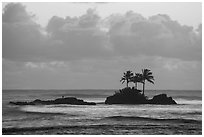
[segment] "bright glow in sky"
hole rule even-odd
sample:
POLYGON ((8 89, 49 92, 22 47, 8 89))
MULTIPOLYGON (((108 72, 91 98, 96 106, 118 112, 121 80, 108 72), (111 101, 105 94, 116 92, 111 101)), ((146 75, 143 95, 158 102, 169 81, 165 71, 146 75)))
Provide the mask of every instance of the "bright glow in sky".
POLYGON ((184 25, 188 25, 196 27, 202 22, 201 18, 202 14, 201 11, 202 5, 199 3, 193 3, 191 2, 183 3, 175 2, 177 3, 162 2, 164 3, 159 2, 149 3, 145 2, 127 3, 63 3, 65 2, 57 3, 35 3, 29 2, 31 3, 22 3, 27 6, 27 10, 35 14, 39 23, 44 26, 47 24, 49 19, 53 16, 58 16, 62 17, 71 16, 71 17, 76 16, 80 16, 85 13, 87 9, 91 8, 96 9, 97 13, 103 18, 104 18, 110 15, 110 14, 117 13, 123 14, 131 10, 137 13, 141 14, 145 17, 154 16, 152 15, 161 14, 166 14, 170 16, 173 20, 177 20, 180 23, 184 25))

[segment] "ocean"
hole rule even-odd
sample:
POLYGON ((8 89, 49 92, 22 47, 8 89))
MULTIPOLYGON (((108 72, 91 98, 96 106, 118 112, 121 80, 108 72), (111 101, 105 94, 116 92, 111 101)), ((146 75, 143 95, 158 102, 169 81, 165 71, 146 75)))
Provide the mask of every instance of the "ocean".
POLYGON ((172 97, 179 104, 175 105, 108 105, 104 104, 106 97, 113 95, 115 90, 95 90, 90 90, 2 90, 2 134, 31 135, 49 135, 66 134, 81 135, 85 134, 92 135, 153 135, 161 134, 168 135, 176 135, 180 134, 185 135, 202 135, 202 91, 198 90, 161 90, 145 91, 145 95, 151 98, 155 95, 164 93, 172 97), (76 97, 85 101, 90 101, 95 102, 98 104, 93 106, 87 105, 50 105, 28 106, 20 106, 10 105, 8 101, 32 101, 36 99, 46 100, 59 98, 63 96, 66 97, 76 97))

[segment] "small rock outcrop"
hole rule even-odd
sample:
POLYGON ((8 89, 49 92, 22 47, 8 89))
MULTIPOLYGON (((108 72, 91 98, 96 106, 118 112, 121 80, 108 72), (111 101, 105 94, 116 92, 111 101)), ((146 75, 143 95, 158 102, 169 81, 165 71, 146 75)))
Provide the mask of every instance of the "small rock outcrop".
POLYGON ((12 102, 12 101, 8 103, 15 105, 49 105, 60 104, 64 104, 79 105, 96 105, 96 103, 92 102, 86 102, 80 99, 78 99, 74 97, 68 97, 64 98, 60 98, 53 100, 47 100, 45 101, 38 99, 35 100, 30 102, 12 102))
POLYGON ((137 90, 129 88, 125 88, 121 90, 119 91, 121 92, 117 92, 113 95, 106 98, 105 103, 106 104, 156 104, 165 105, 178 104, 171 98, 173 97, 167 97, 167 95, 166 94, 162 94, 154 96, 152 99, 148 99, 146 96, 142 95, 140 90, 137 90))
POLYGON ((178 104, 171 98, 173 97, 167 97, 167 95, 165 94, 160 94, 153 97, 153 98, 148 101, 152 104, 160 104, 165 105, 174 104, 178 104))

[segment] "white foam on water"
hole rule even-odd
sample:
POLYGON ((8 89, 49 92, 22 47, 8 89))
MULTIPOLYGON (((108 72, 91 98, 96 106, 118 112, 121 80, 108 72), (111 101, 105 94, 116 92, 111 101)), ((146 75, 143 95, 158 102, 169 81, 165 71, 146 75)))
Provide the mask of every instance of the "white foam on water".
POLYGON ((202 104, 202 100, 188 100, 180 98, 174 100, 179 104, 202 104))
POLYGON ((74 116, 80 116, 80 117, 84 115, 88 115, 91 111, 95 110, 92 108, 96 106, 92 106, 88 105, 89 106, 83 105, 67 105, 61 104, 63 105, 47 105, 31 106, 24 106, 20 108, 22 110, 20 111, 35 113, 42 113, 59 114, 64 114, 74 116))
POLYGON ((42 105, 44 106, 25 106, 21 107, 21 110, 26 112, 30 112, 37 113, 35 112, 40 113, 57 113, 55 114, 59 113, 57 114, 61 113, 64 114, 68 113, 68 111, 67 107, 57 107, 56 105, 56 107, 49 105, 51 106, 42 105))

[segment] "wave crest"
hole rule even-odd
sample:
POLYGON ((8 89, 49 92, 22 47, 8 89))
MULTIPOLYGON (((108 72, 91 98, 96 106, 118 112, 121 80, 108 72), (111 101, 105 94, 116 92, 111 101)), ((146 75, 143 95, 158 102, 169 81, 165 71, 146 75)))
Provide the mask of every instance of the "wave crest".
POLYGON ((123 120, 138 120, 145 121, 143 120, 148 121, 154 121, 167 122, 171 122, 186 123, 202 123, 202 121, 189 119, 160 119, 156 118, 144 117, 130 116, 109 116, 111 117, 106 117, 106 119, 110 119, 123 120))

